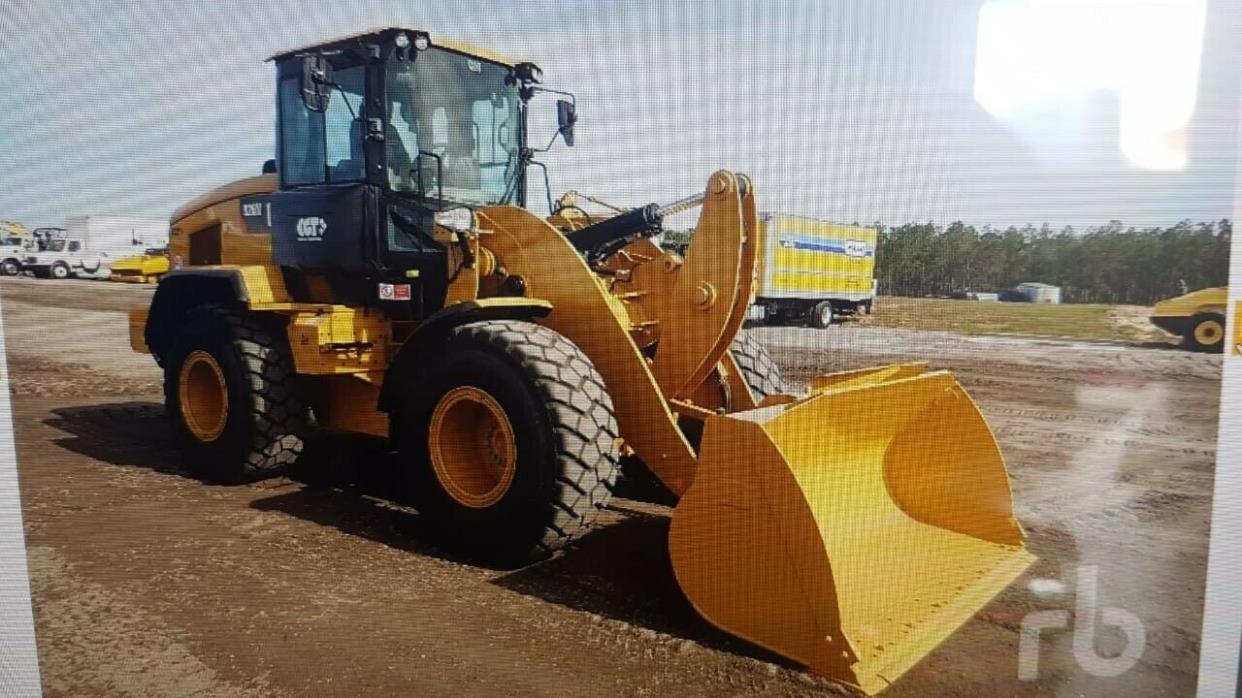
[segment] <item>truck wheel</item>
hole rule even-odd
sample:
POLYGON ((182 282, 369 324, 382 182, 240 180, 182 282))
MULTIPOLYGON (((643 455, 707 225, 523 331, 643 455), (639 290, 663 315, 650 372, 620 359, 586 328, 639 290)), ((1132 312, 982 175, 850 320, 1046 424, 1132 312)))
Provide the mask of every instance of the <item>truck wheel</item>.
POLYGON ((443 546, 462 551, 496 565, 515 566, 548 556, 587 530, 609 498, 617 474, 618 432, 611 401, 602 379, 587 356, 568 339, 547 328, 520 320, 469 323, 453 329, 427 360, 416 382, 408 386, 408 401, 394 412, 390 432, 407 478, 408 496, 428 523, 427 533, 443 546))
POLYGON ((0 263, 0 275, 7 276, 15 276, 19 274, 21 270, 20 263, 14 259, 7 259, 0 263))
POLYGON ((814 328, 821 329, 827 328, 832 324, 834 317, 833 307, 829 301, 821 301, 813 306, 809 312, 807 318, 809 326, 814 328))
POLYGON ((175 437, 190 469, 205 480, 228 483, 248 482, 273 476, 294 463, 304 447, 303 437, 309 416, 308 407, 296 388, 297 377, 285 337, 276 324, 262 317, 216 306, 199 306, 188 313, 163 362, 165 403, 175 437))
POLYGON ((1187 347, 1195 351, 1217 353, 1223 352, 1225 328, 1225 319, 1222 314, 1210 312, 1196 314, 1192 317, 1186 334, 1184 338, 1187 347))
POLYGON ((52 278, 60 280, 69 278, 70 274, 70 268, 66 265, 62 263, 55 263, 50 268, 50 274, 52 278))

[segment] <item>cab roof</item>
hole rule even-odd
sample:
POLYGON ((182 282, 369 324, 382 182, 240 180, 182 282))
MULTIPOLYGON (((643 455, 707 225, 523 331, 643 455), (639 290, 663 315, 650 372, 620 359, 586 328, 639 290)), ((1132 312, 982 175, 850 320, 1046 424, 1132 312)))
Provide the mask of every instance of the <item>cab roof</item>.
POLYGON ((345 48, 365 39, 380 41, 387 40, 389 36, 401 32, 428 34, 433 45, 512 67, 521 62, 495 53, 486 49, 462 42, 434 36, 428 31, 407 27, 386 26, 388 27, 377 27, 354 33, 281 51, 269 57, 268 60, 275 60, 313 50, 345 48))

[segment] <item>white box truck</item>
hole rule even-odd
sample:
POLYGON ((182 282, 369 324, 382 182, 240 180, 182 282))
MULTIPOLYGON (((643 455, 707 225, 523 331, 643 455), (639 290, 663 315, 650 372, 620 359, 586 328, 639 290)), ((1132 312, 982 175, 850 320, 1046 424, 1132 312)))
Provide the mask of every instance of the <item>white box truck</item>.
POLYGON ((168 242, 168 222, 162 219, 121 216, 82 215, 67 217, 65 233, 38 240, 38 249, 27 256, 22 266, 38 277, 61 279, 73 276, 88 278, 107 279, 110 275, 109 262, 134 255, 146 249, 166 246, 168 242))
POLYGON ((878 235, 874 229, 840 225, 787 214, 763 212, 760 216, 760 227, 763 234, 763 250, 756 301, 751 310, 752 318, 770 322, 801 322, 813 327, 826 328, 841 314, 870 313, 876 295, 875 266, 878 235))

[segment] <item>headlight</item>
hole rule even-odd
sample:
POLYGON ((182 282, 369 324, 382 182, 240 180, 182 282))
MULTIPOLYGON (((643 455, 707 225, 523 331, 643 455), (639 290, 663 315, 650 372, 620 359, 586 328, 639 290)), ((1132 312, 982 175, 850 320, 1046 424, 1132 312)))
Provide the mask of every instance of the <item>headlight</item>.
POLYGON ((425 34, 416 34, 413 43, 415 49, 421 52, 427 50, 430 45, 429 37, 425 34))

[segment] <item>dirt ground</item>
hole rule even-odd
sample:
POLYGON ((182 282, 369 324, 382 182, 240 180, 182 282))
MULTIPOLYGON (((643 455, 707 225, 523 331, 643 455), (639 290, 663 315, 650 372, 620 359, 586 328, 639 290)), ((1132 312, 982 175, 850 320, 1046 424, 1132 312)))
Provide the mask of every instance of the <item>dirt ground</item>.
MULTIPOLYGON (((693 613, 671 577, 665 546, 668 509, 616 499, 600 529, 558 558, 522 570, 498 572, 447 556, 420 540, 418 515, 386 501, 387 470, 343 447, 335 468, 242 487, 214 487, 190 478, 171 451, 159 396, 160 375, 150 358, 129 353, 122 309, 145 305, 150 289, 102 283, 4 279, 0 285, 43 683, 47 695, 553 695, 837 695, 845 691, 710 627, 693 613)), ((799 328, 755 328, 794 383, 824 371, 921 358, 954 371, 985 412, 1008 459, 1017 509, 1039 563, 886 692, 884 696, 1075 695, 1191 696, 1196 682, 1216 435, 1220 358, 1172 349, 1071 341, 989 337, 849 325, 822 331, 799 328), (1074 638, 1092 618, 1076 616, 1068 629, 1044 631, 1036 680, 1018 679, 1019 627, 1031 611, 1068 610, 1093 590, 1078 583, 1095 571, 1095 651, 1106 658, 1127 648, 1121 630, 1100 623, 1114 607, 1139 619, 1144 636, 1136 666, 1114 678, 1094 677, 1074 655, 1074 638)))

